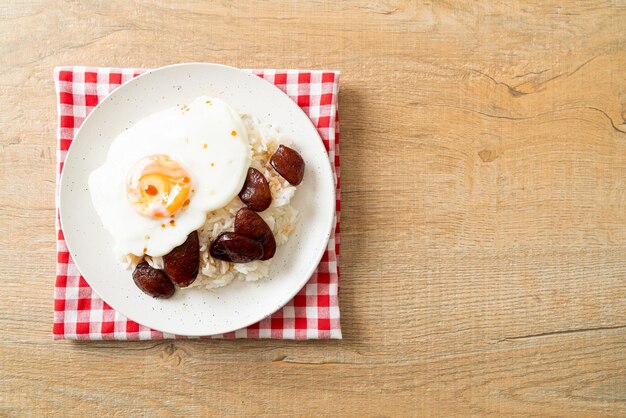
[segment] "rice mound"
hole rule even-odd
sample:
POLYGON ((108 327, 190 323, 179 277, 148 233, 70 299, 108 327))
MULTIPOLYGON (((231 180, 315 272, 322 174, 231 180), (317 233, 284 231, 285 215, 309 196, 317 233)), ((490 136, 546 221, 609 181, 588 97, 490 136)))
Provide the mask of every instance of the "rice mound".
MULTIPOLYGON (((286 243, 298 220, 298 211, 289 204, 296 189, 271 168, 269 161, 280 144, 290 145, 281 136, 278 130, 270 125, 262 125, 258 119, 244 114, 242 119, 247 130, 252 153, 251 167, 260 171, 268 181, 272 196, 272 202, 269 208, 259 214, 266 222, 274 234, 277 246, 286 243)), ((188 288, 201 288, 212 289, 225 286, 234 280, 256 281, 269 275, 272 259, 263 261, 259 260, 247 263, 233 263, 215 259, 209 255, 209 244, 222 232, 233 231, 235 214, 245 204, 236 196, 229 204, 222 208, 208 213, 205 224, 198 230, 200 246, 200 260, 199 273, 195 281, 188 288)), ((130 254, 120 261, 126 268, 132 268, 141 262, 141 258, 130 254)), ((146 256, 143 258, 154 268, 163 269, 163 258, 146 256)))

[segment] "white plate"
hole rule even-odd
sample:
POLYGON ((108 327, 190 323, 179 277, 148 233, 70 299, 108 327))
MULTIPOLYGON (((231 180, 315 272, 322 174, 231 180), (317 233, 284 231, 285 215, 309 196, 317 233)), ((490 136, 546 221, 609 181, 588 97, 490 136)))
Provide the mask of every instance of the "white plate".
POLYGON ((298 106, 276 87, 256 76, 231 67, 213 64, 194 63, 168 66, 144 74, 118 88, 98 105, 87 118, 77 133, 67 155, 61 181, 60 202, 61 220, 68 248, 81 273, 99 296, 116 310, 134 321, 160 331, 189 336, 213 335, 232 331, 255 323, 282 307, 303 287, 316 268, 326 248, 334 218, 335 202, 334 179, 327 153, 316 129, 298 106), (257 116, 261 121, 279 127, 307 162, 304 180, 299 187, 291 204, 301 212, 299 223, 285 245, 279 246, 273 260, 270 277, 254 282, 235 281, 226 287, 210 291, 198 289, 178 290, 172 298, 165 300, 155 299, 144 294, 134 285, 130 271, 122 269, 115 261, 112 249, 112 238, 103 227, 92 205, 86 183, 89 173, 104 162, 110 144, 119 133, 143 117, 181 102, 188 103, 201 94, 222 98, 241 113, 257 116))

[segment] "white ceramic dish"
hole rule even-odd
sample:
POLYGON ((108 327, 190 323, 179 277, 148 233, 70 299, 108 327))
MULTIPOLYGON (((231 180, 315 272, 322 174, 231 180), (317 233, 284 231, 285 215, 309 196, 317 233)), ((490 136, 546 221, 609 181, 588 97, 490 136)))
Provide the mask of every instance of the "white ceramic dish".
POLYGON ((144 74, 121 86, 101 102, 86 119, 77 133, 67 155, 61 180, 60 201, 61 221, 69 250, 81 273, 99 296, 116 310, 134 321, 160 331, 187 336, 215 335, 239 329, 259 321, 282 307, 303 287, 316 268, 326 248, 334 218, 335 203, 334 180, 327 153, 316 129, 298 106, 276 87, 256 76, 231 67, 213 64, 193 63, 163 67, 144 74), (226 287, 210 291, 198 289, 178 290, 172 298, 165 300, 151 298, 140 291, 134 284, 130 272, 121 268, 114 259, 111 236, 104 229, 92 205, 87 183, 88 173, 103 163, 110 144, 121 131, 149 114, 180 103, 187 103, 201 94, 222 98, 241 113, 257 116, 262 122, 278 126, 301 154, 306 163, 305 176, 291 204, 301 212, 300 221, 286 244, 279 247, 273 260, 270 277, 256 282, 235 281, 226 287))

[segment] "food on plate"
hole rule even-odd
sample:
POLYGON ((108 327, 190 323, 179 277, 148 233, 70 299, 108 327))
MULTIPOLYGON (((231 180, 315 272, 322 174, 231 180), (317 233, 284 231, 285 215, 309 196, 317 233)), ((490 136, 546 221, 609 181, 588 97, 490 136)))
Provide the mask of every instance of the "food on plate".
POLYGON ((223 232, 210 244, 210 255, 215 258, 221 260, 236 263, 246 263, 260 259, 263 255, 263 245, 258 241, 240 234, 233 232, 223 232))
POLYGON ((179 105, 148 116, 128 128, 112 141, 105 163, 90 174, 88 184, 93 204, 105 228, 113 235, 116 257, 126 268, 133 269, 133 279, 139 289, 151 296, 165 298, 172 296, 177 288, 215 288, 224 286, 236 279, 254 281, 269 276, 271 261, 277 247, 285 243, 296 225, 298 211, 291 206, 291 200, 304 175, 304 162, 296 151, 281 144, 284 140, 277 129, 260 123, 258 119, 245 115, 241 116, 224 101, 216 98, 200 96, 188 105, 179 105))
POLYGON ((260 242, 263 247, 263 254, 260 260, 267 260, 272 258, 275 254, 276 246, 274 235, 265 221, 256 212, 244 207, 239 210, 235 217, 234 228, 235 232, 242 235, 253 239, 260 242))
POLYGON ((187 106, 177 106, 153 114, 139 121, 114 139, 109 149, 105 163, 90 174, 88 182, 93 204, 105 227, 115 239, 115 252, 121 255, 131 254, 135 256, 163 256, 185 241, 191 232, 199 229, 205 222, 207 213, 225 206, 241 191, 251 160, 251 152, 246 129, 239 115, 225 102, 219 99, 201 96, 187 106))
POLYGON ((276 245, 274 235, 265 221, 257 213, 246 207, 240 208, 235 216, 234 227, 234 233, 228 232, 221 233, 210 245, 210 255, 215 259, 237 263, 246 263, 257 260, 269 260, 275 255, 276 245))
POLYGON ((175 286, 163 271, 154 268, 144 261, 137 265, 132 275, 134 282, 140 290, 149 295, 158 298, 170 298, 175 292, 175 286))
POLYGON ((262 212, 270 206, 272 199, 270 188, 266 179, 263 174, 254 168, 250 167, 243 187, 238 196, 247 207, 256 212, 262 212))
POLYGON ((283 145, 280 145, 272 157, 270 162, 273 168, 284 178, 291 184, 295 186, 299 185, 303 179, 305 166, 304 161, 298 152, 290 148, 283 145))
MULTIPOLYGON (((242 118, 247 130, 252 153, 251 167, 259 171, 266 179, 270 188, 272 200, 270 206, 258 214, 266 223, 273 233, 278 251, 287 242, 297 223, 300 214, 291 203, 296 191, 296 187, 290 184, 271 167, 270 158, 281 144, 290 144, 289 139, 284 137, 276 127, 261 123, 258 119, 244 114, 242 118)), ((274 259, 264 260, 259 259, 245 263, 235 263, 218 259, 210 255, 210 245, 223 232, 236 232, 234 225, 236 214, 245 205, 239 198, 235 198, 223 208, 208 213, 205 225, 198 230, 200 241, 200 271, 198 277, 188 288, 197 288, 212 289, 226 286, 234 280, 255 281, 268 277, 274 259)), ((152 261, 158 264, 160 258, 156 258, 152 261)))
POLYGON ((164 271, 174 284, 180 287, 187 287, 196 279, 199 269, 199 240, 197 231, 192 231, 185 242, 171 251, 163 257, 163 263, 164 271))

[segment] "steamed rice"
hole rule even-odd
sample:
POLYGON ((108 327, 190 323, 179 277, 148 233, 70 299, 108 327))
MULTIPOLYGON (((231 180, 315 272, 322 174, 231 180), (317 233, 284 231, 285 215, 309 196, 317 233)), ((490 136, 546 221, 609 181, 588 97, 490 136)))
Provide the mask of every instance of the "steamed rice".
MULTIPOLYGON (((241 117, 247 130, 252 153, 252 167, 260 171, 268 181, 272 196, 272 203, 270 207, 259 214, 266 222, 274 234, 277 246, 285 243, 296 224, 299 212, 289 204, 297 188, 292 186, 271 168, 269 160, 280 144, 290 145, 281 136, 277 129, 266 125, 261 125, 258 119, 245 115, 241 117)), ((200 257, 199 276, 188 288, 200 287, 210 289, 226 286, 235 279, 250 281, 256 281, 269 275, 272 259, 263 261, 259 260, 247 263, 235 263, 218 260, 210 256, 209 251, 210 243, 222 232, 233 231, 235 214, 245 204, 236 196, 226 207, 208 213, 205 224, 198 230, 200 246, 200 257)), ((129 254, 121 262, 128 268, 132 268, 141 262, 142 258, 129 254)), ((163 269, 163 258, 146 256, 143 258, 154 268, 163 269)))

